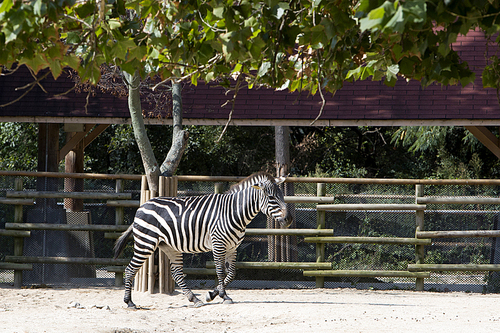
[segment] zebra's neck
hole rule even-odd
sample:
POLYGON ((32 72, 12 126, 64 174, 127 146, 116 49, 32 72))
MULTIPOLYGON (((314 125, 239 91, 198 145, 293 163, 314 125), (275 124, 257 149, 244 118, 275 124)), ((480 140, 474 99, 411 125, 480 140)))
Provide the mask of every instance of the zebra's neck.
POLYGON ((229 194, 232 200, 232 204, 229 208, 230 210, 229 214, 233 217, 233 222, 238 224, 240 228, 244 229, 255 217, 260 211, 261 205, 261 198, 260 191, 250 187, 239 191, 229 194))

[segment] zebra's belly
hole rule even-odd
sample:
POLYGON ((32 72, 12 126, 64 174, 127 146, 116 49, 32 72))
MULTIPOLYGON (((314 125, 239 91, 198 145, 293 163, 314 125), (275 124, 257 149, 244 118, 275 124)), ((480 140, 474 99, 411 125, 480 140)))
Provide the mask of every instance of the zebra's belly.
POLYGON ((198 242, 188 242, 181 244, 172 244, 166 239, 162 239, 162 241, 175 251, 178 252, 191 254, 208 252, 212 251, 212 245, 210 241, 211 240, 206 240, 198 242))

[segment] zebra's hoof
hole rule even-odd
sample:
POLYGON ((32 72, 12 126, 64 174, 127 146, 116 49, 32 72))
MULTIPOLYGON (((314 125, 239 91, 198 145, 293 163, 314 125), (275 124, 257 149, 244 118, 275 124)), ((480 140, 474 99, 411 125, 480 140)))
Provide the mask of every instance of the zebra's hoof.
POLYGON ((131 310, 136 310, 138 309, 136 305, 134 303, 130 302, 130 304, 129 302, 127 308, 131 310))
POLYGON ((224 299, 222 303, 227 305, 232 304, 234 303, 232 299, 228 297, 224 299))
POLYGON ((208 291, 206 295, 206 299, 205 297, 206 302, 210 302, 213 301, 218 294, 216 292, 212 291, 213 292, 209 291, 208 291))
POLYGON ((204 306, 204 303, 200 300, 199 300, 193 304, 193 307, 198 308, 204 306))

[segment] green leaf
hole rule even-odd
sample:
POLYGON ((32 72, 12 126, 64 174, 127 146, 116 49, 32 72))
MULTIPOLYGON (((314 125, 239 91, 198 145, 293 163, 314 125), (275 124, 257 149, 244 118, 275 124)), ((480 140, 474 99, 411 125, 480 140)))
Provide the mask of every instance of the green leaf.
POLYGON ((4 13, 9 11, 12 7, 13 5, 13 1, 11 0, 3 0, 0 6, 0 13, 4 13))
POLYGON ((274 6, 272 10, 272 14, 278 19, 281 19, 284 14, 285 14, 286 10, 290 10, 289 3, 284 2, 280 2, 275 6, 274 6))
POLYGON ((112 18, 107 21, 111 30, 113 30, 121 27, 122 25, 120 21, 116 18, 112 18))
POLYGON ((222 19, 224 16, 225 7, 223 6, 218 6, 220 7, 215 7, 213 10, 213 12, 214 16, 215 16, 222 19))
POLYGON ((30 59, 24 58, 20 59, 20 64, 24 64, 33 70, 36 74, 41 70, 49 66, 47 62, 42 55, 39 54, 34 57, 30 59))
POLYGON ((47 59, 49 64, 52 75, 54 79, 57 79, 60 75, 61 74, 63 69, 59 60, 53 59, 47 59))
POLYGON ((257 73, 257 77, 261 77, 265 75, 269 70, 271 67, 271 62, 267 61, 262 63, 257 73))
POLYGON ((126 60, 128 51, 131 47, 132 48, 136 47, 136 44, 135 44, 133 39, 125 39, 121 40, 117 40, 112 48, 112 54, 117 58, 124 60, 126 60))
POLYGON ((387 72, 386 77, 387 75, 388 80, 392 81, 393 80, 397 80, 397 75, 399 72, 399 66, 398 64, 394 64, 387 67, 387 72))

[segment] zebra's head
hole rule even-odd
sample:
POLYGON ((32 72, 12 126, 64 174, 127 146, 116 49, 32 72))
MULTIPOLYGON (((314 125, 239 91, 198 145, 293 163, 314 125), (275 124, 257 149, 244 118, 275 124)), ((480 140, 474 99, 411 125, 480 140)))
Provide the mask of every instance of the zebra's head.
POLYGON ((286 176, 277 178, 270 176, 252 185, 253 188, 262 191, 261 196, 261 211, 270 217, 272 217, 279 222, 282 228, 286 228, 291 224, 293 219, 287 208, 287 206, 285 202, 283 193, 278 185, 282 183, 286 180, 286 176))

